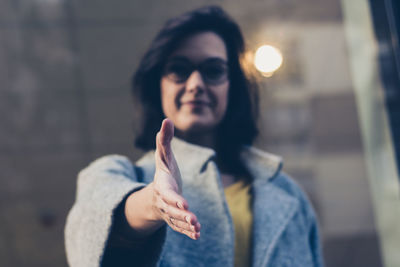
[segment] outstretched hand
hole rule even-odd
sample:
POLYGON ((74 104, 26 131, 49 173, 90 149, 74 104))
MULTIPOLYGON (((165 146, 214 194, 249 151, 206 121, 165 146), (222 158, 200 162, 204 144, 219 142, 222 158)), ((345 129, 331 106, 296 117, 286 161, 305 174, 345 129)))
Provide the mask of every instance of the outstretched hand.
POLYGON ((180 172, 170 145, 172 139, 174 135, 174 124, 168 119, 164 119, 162 123, 161 128, 156 137, 156 142, 155 161, 156 169, 153 184, 154 191, 153 198, 153 207, 156 213, 174 230, 196 240, 200 237, 200 224, 197 219, 197 218, 189 209, 187 201, 182 197, 182 182, 180 172))

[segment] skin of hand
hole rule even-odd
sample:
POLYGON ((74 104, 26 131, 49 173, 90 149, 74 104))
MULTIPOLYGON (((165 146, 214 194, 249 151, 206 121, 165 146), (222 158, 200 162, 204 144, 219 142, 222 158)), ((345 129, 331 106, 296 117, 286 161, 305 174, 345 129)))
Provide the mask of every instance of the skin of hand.
POLYGON ((182 182, 180 172, 171 148, 170 143, 174 135, 174 126, 171 120, 165 119, 162 123, 161 128, 156 137, 155 163, 156 167, 154 181, 144 188, 130 195, 126 201, 125 210, 125 215, 131 227, 145 235, 149 234, 155 231, 165 223, 166 223, 174 230, 196 240, 200 238, 200 230, 201 226, 196 217, 189 209, 187 201, 182 197, 182 182))
POLYGON ((200 224, 194 214, 188 210, 188 203, 182 196, 182 182, 180 172, 171 148, 170 144, 174 134, 174 126, 171 120, 165 119, 163 122, 160 130, 156 137, 156 146, 155 159, 156 169, 153 184, 154 193, 153 196, 153 209, 172 229, 186 235, 191 238, 197 240, 200 236, 200 224))

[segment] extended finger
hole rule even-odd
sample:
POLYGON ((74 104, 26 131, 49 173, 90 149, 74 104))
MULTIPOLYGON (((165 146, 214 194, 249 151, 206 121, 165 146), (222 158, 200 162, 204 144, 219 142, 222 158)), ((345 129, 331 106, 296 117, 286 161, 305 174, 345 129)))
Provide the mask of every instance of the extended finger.
POLYGON ((170 143, 174 135, 174 126, 172 122, 168 119, 164 119, 162 123, 161 128, 156 137, 156 153, 158 153, 158 155, 161 161, 167 166, 168 166, 171 161, 172 154, 171 150, 170 143))
POLYGON ((188 223, 189 224, 196 225, 197 222, 198 224, 197 218, 192 212, 185 210, 179 209, 175 207, 168 204, 161 199, 160 198, 157 202, 157 204, 159 209, 163 214, 163 216, 168 216, 168 218, 172 217, 173 219, 188 223))
POLYGON ((160 132, 161 133, 159 141, 160 141, 160 145, 161 145, 164 147, 168 148, 172 139, 174 135, 174 125, 171 120, 167 119, 163 119, 161 127, 160 132))
POLYGON ((172 224, 169 224, 172 229, 177 232, 184 234, 193 239, 196 240, 200 237, 200 233, 198 232, 192 232, 178 227, 171 223, 172 224))
POLYGON ((173 208, 175 207, 168 206, 166 213, 171 217, 172 217, 177 220, 188 223, 188 224, 195 225, 198 223, 197 217, 192 212, 188 211, 183 211, 179 209, 173 208))
POLYGON ((186 210, 189 208, 188 205, 187 201, 179 194, 172 190, 162 190, 164 191, 159 190, 155 192, 161 197, 163 201, 172 206, 177 207, 177 208, 186 210))
POLYGON ((179 228, 195 233, 200 231, 200 225, 201 224, 197 223, 194 225, 192 225, 185 221, 177 220, 171 217, 169 220, 172 224, 179 228))

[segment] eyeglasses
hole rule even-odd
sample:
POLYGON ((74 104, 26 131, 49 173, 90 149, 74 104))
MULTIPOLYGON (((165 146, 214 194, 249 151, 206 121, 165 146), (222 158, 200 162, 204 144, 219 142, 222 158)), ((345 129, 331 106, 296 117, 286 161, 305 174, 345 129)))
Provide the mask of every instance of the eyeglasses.
POLYGON ((182 83, 186 81, 193 72, 193 71, 198 70, 203 78, 204 82, 210 85, 218 85, 223 83, 228 80, 228 69, 227 62, 219 58, 213 58, 207 59, 199 64, 194 64, 185 58, 178 57, 171 60, 166 64, 164 70, 163 75, 172 81, 176 83, 182 83))

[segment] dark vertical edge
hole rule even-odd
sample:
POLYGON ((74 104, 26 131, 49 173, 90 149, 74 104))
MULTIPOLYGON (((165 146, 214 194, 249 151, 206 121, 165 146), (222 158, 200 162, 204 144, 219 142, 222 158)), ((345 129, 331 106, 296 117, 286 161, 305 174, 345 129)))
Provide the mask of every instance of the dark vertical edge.
POLYGON ((398 174, 400 178, 400 53, 399 49, 400 23, 400 8, 398 0, 370 0, 371 10, 373 21, 375 34, 379 47, 379 59, 380 75, 382 80, 385 99, 385 104, 387 111, 389 122, 391 135, 393 142, 393 148, 394 148, 398 174))

